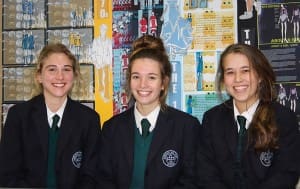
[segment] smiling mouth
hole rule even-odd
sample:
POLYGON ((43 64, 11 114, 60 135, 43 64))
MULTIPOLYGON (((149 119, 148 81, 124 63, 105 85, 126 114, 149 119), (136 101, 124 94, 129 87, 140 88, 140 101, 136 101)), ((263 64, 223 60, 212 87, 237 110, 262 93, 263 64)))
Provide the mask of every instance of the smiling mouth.
POLYGON ((54 83, 53 86, 56 87, 64 87, 66 85, 63 83, 54 83))
POLYGON ((247 86, 237 86, 233 87, 236 91, 241 92, 247 89, 247 86))
POLYGON ((140 96, 146 96, 150 94, 152 92, 148 91, 137 91, 140 96))

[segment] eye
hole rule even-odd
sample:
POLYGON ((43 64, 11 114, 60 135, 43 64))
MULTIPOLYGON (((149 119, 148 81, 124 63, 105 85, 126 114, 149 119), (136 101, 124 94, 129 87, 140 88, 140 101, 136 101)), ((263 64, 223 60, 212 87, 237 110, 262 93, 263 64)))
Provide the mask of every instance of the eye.
POLYGON ((55 72, 57 69, 54 67, 50 67, 46 70, 50 72, 55 72))
POLYGON ((134 79, 138 79, 140 77, 137 75, 132 75, 131 78, 134 79))
POLYGON ((243 74, 244 73, 247 73, 251 70, 248 68, 244 68, 246 69, 242 69, 243 74))
POLYGON ((233 74, 233 71, 229 70, 227 71, 225 71, 226 76, 227 75, 229 75, 233 74))
POLYGON ((155 76, 150 76, 149 79, 152 80, 156 80, 158 78, 155 76))
POLYGON ((73 70, 73 68, 71 67, 66 67, 65 66, 64 71, 68 72, 72 72, 73 70))

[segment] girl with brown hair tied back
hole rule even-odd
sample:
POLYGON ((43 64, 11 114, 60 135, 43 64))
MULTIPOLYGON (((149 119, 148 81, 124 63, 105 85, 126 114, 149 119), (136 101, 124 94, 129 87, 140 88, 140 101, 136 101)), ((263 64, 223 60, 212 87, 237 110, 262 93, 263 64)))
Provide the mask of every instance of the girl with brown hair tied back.
POLYGON ((161 39, 149 35, 145 35, 137 39, 132 46, 132 52, 129 59, 129 65, 127 79, 127 93, 133 102, 133 106, 126 111, 113 117, 104 123, 102 131, 100 165, 99 164, 100 171, 99 188, 129 188, 134 189, 139 188, 157 189, 180 188, 195 188, 195 169, 196 147, 195 143, 197 131, 200 126, 199 121, 194 117, 168 106, 166 102, 172 70, 169 60, 161 39))

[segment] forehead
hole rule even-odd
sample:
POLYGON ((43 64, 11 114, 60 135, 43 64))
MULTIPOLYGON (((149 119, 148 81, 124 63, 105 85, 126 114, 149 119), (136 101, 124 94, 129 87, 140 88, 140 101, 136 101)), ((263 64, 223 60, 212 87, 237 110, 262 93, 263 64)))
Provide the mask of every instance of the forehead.
POLYGON ((150 58, 138 58, 132 62, 132 72, 149 72, 160 73, 160 63, 157 61, 150 58))
POLYGON ((223 61, 223 66, 224 68, 231 67, 233 68, 238 67, 251 66, 251 65, 247 57, 247 56, 244 55, 240 53, 231 53, 226 56, 225 57, 223 61))
POLYGON ((53 53, 51 54, 47 57, 44 59, 43 64, 46 65, 72 65, 72 61, 66 54, 62 53, 53 53))

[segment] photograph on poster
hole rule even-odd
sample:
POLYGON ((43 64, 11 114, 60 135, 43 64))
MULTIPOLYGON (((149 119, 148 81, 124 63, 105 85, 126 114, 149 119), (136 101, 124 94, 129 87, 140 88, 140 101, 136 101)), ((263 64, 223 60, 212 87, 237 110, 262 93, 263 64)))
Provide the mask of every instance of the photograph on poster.
MULTIPOLYGON (((204 112, 216 105, 222 103, 222 101, 219 96, 219 95, 214 92, 207 92, 203 93, 186 93, 184 99, 185 100, 184 107, 184 111, 198 118, 199 122, 200 121, 201 123, 204 112)), ((223 94, 224 101, 225 100, 229 97, 225 94, 223 94)))
POLYGON ((298 115, 300 114, 300 83, 277 83, 276 88, 277 86, 278 96, 277 101, 284 106, 290 108, 290 110, 294 112, 298 115))

